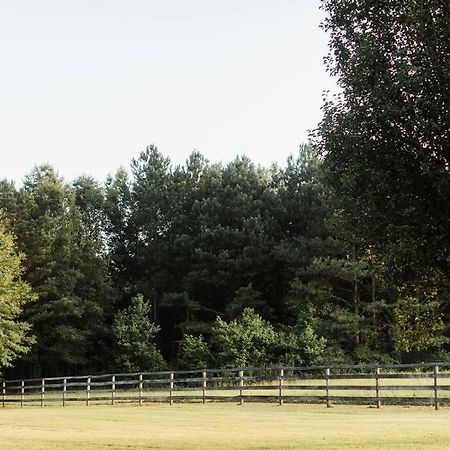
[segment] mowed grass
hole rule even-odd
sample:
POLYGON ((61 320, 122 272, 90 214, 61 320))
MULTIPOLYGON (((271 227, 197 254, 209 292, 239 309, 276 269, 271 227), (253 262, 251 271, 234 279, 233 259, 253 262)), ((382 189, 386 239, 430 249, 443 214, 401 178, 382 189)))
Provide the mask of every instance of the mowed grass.
POLYGON ((0 408, 0 449, 7 449, 117 449, 125 448, 142 449, 146 448, 195 449, 252 449, 259 448, 292 449, 296 448, 313 449, 361 449, 437 449, 450 448, 450 407, 435 411, 430 407, 406 407, 392 406, 379 409, 365 406, 354 406, 340 405, 328 409, 322 405, 283 405, 246 403, 242 406, 230 403, 184 404, 165 404, 98 406, 75 406, 48 408, 27 407, 22 409, 12 408, 0 408))

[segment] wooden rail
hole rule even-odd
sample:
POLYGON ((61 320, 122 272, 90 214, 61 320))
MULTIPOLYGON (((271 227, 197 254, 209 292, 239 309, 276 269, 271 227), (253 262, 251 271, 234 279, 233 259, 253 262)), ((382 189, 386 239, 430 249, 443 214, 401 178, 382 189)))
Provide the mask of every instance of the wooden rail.
POLYGON ((280 406, 288 402, 320 402, 329 407, 334 403, 372 404, 378 408, 383 404, 430 404, 436 409, 441 405, 450 405, 450 361, 437 363, 394 365, 347 365, 296 367, 205 369, 191 371, 151 372, 59 377, 21 380, 1 380, 2 406, 14 405, 22 407, 29 405, 43 406, 60 404, 64 406, 76 402, 84 402, 86 406, 102 403, 137 402, 140 406, 147 402, 179 402, 195 401, 205 403, 209 401, 235 401, 242 405, 247 401, 277 402, 280 406))

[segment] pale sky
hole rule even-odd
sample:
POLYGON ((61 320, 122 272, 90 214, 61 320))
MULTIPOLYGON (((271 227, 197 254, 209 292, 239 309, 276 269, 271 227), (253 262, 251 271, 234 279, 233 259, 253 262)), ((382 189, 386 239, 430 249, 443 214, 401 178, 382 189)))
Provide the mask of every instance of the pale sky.
POLYGON ((239 154, 245 154, 264 166, 276 161, 283 164, 288 155, 295 152, 321 118, 322 91, 335 89, 335 83, 326 72, 323 64, 328 38, 318 25, 323 18, 318 0, 0 0, 0 178, 19 180, 37 164, 50 162, 68 181, 84 173, 102 180, 122 165, 126 166, 148 145, 153 143, 175 163, 182 163, 193 149, 198 150, 210 160, 227 162, 239 154))

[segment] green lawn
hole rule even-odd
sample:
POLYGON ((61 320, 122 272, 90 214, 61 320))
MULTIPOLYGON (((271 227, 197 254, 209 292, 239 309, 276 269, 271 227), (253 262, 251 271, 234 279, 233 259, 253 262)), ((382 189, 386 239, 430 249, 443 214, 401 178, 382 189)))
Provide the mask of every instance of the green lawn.
POLYGON ((306 449, 327 448, 401 449, 418 448, 437 449, 450 448, 450 409, 445 407, 436 412, 430 407, 384 407, 380 409, 358 406, 335 406, 329 409, 322 405, 297 405, 245 404, 241 406, 229 403, 210 403, 206 404, 151 404, 140 407, 136 405, 96 406, 76 406, 48 408, 28 407, 22 408, 0 408, 0 449, 71 449, 166 448, 193 449, 276 448, 285 449, 302 448, 306 449))

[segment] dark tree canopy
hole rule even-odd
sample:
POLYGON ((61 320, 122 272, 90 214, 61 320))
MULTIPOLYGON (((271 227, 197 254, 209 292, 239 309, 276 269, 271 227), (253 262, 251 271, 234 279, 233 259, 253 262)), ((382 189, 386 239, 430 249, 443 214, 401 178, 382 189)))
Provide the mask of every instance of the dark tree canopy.
POLYGON ((365 244, 380 247, 391 268, 413 278, 423 265, 448 272, 450 248, 450 5, 447 0, 385 0, 381 1, 359 0, 323 0, 322 7, 328 15, 323 26, 330 36, 330 51, 327 61, 328 69, 337 79, 342 91, 337 97, 325 104, 324 117, 317 132, 317 145, 326 157, 326 165, 330 180, 342 200, 344 208, 365 244))

